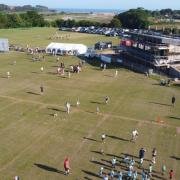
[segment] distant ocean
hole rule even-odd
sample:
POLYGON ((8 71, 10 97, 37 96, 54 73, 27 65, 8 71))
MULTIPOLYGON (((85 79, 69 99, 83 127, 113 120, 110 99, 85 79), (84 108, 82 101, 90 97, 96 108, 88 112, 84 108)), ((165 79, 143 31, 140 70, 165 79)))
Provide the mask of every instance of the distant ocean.
POLYGON ((80 9, 66 8, 55 8, 52 10, 56 10, 58 12, 73 13, 113 13, 117 14, 125 11, 126 10, 111 9, 80 9))

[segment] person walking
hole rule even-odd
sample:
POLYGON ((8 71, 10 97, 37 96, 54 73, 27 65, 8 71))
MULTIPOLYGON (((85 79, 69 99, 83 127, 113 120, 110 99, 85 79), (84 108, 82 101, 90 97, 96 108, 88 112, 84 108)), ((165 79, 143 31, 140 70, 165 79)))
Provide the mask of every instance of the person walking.
POLYGON ((103 175, 103 173, 104 167, 100 167, 99 173, 98 173, 101 178, 103 175))
POLYGON ((64 165, 65 175, 68 175, 70 172, 70 163, 69 158, 66 158, 64 161, 64 165))
POLYGON ((98 106, 96 108, 96 113, 99 114, 100 112, 100 110, 98 106))
POLYGON ((141 174, 142 178, 142 180, 145 180, 146 176, 145 170, 143 169, 141 174))
POLYGON ((122 180, 123 178, 123 173, 119 171, 117 175, 118 180, 122 180))
POLYGON ((169 173, 169 179, 173 179, 174 175, 174 173, 172 169, 171 169, 169 173))
POLYGON ((103 70, 106 70, 107 66, 105 63, 103 66, 103 70))
POLYGON ((133 173, 132 177, 133 175, 132 179, 133 177, 133 180, 137 180, 138 174, 136 170, 134 170, 133 173))
POLYGON ((156 162, 157 151, 156 148, 153 148, 152 155, 152 163, 155 164, 156 162))
POLYGON ((43 84, 41 84, 40 89, 40 94, 43 95, 44 93, 44 88, 43 84))
POLYGON ((107 95, 105 98, 105 104, 109 104, 108 103, 110 99, 107 95))
POLYGON ((176 99, 174 95, 172 98, 172 106, 174 107, 176 99))
POLYGON ((152 177, 153 167, 153 165, 151 164, 149 164, 149 173, 150 177, 152 177))
POLYGON ((114 77, 116 78, 118 75, 118 71, 116 69, 114 77))
POLYGON ((20 180, 20 177, 18 176, 16 176, 15 175, 14 180, 20 180))
POLYGON ((68 76, 69 80, 71 77, 71 73, 72 72, 68 71, 68 76))
POLYGON ((141 168, 143 163, 146 150, 143 148, 142 147, 139 151, 139 158, 140 162, 139 160, 139 165, 141 168))
POLYGON ((138 133, 137 129, 134 129, 132 132, 132 137, 131 141, 134 142, 135 142, 137 138, 139 133, 138 133))
POLYGON ((77 105, 78 108, 80 104, 80 102, 79 97, 77 100, 76 106, 77 105))
POLYGON ((70 108, 71 106, 69 102, 67 102, 66 105, 66 111, 69 115, 70 111, 70 108))
POLYGON ((114 156, 111 162, 112 164, 112 168, 114 168, 115 170, 116 164, 116 158, 114 156))
POLYGON ((102 62, 100 65, 100 69, 103 69, 103 65, 104 66, 102 62))
POLYGON ((103 178, 103 180, 109 180, 108 174, 105 174, 103 178))
POLYGON ((102 143, 105 143, 106 135, 104 132, 101 136, 102 143))
POLYGON ((5 74, 7 74, 7 79, 11 78, 10 77, 10 72, 9 71, 5 74))
POLYGON ((42 73, 44 70, 44 68, 42 67, 40 69, 42 73))
POLYGON ((167 171, 165 163, 164 165, 163 163, 162 167, 161 171, 162 169, 162 175, 165 175, 166 171, 167 171))
POLYGON ((139 159, 144 159, 145 154, 146 150, 143 148, 141 148, 139 152, 139 159))

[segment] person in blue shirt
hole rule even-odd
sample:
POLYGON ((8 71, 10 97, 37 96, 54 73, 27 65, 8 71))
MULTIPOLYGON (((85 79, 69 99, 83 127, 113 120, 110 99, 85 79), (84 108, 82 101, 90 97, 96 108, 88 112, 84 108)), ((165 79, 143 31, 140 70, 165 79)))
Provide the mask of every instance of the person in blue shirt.
POLYGON ((123 173, 122 172, 118 172, 117 176, 118 178, 118 180, 122 180, 123 178, 123 173))

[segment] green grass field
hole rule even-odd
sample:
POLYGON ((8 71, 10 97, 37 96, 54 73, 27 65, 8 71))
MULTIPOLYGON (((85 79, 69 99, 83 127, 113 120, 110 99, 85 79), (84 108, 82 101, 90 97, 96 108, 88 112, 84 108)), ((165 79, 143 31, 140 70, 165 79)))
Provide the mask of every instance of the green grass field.
POLYGON ((16 28, 18 29, 1 29, 0 32, 0 37, 4 38, 8 38, 11 44, 20 45, 18 46, 26 47, 27 44, 32 47, 38 47, 45 48, 49 43, 53 41, 53 42, 72 43, 82 43, 88 46, 91 46, 95 44, 96 42, 101 41, 112 41, 114 45, 120 44, 119 43, 120 40, 117 38, 108 37, 101 35, 96 35, 80 33, 67 32, 59 31, 58 29, 54 28, 28 28, 20 29, 16 28), (61 34, 64 38, 66 35, 70 35, 70 37, 67 41, 67 39, 52 40, 48 38, 51 37, 56 34, 56 31, 61 37, 61 34))
MULTIPOLYGON (((5 180, 13 179, 14 175, 18 175, 24 180, 78 180, 87 179, 91 180, 100 179, 97 175, 101 166, 105 166, 105 172, 109 172, 111 169, 110 161, 114 155, 120 161, 124 153, 134 156, 136 161, 140 147, 146 148, 145 160, 143 166, 147 169, 151 158, 152 148, 157 147, 157 162, 154 168, 153 179, 162 179, 161 168, 162 163, 166 164, 168 170, 173 169, 175 173, 175 180, 179 180, 180 176, 180 89, 178 88, 159 86, 158 81, 137 73, 121 68, 117 68, 119 73, 118 77, 114 78, 115 69, 112 66, 103 72, 95 65, 86 64, 83 68, 81 73, 72 75, 70 79, 56 75, 57 63, 55 57, 45 56, 46 62, 32 62, 30 56, 23 53, 12 52, 0 54, 0 137, 1 141, 0 152, 0 179, 5 180), (68 177, 63 174, 63 162, 66 156, 70 158, 71 170, 72 174, 68 177), (139 136, 136 143, 129 142, 133 128, 137 128, 139 132, 139 136), (69 100, 72 105, 72 110, 69 115, 65 112, 64 103, 69 100), (104 146, 101 142, 101 133, 106 133, 108 136, 104 146), (171 100, 172 94, 176 96, 177 101, 174 109, 171 105, 171 100), (39 95, 41 82, 45 88, 45 92, 43 96, 39 95), (107 94, 111 98, 108 105, 104 105, 104 98, 107 94), (11 72, 12 76, 9 80, 6 77, 7 70, 11 72), (76 107, 76 103, 78 96, 81 102, 80 107, 76 107), (157 123, 156 120, 158 115, 164 123, 157 123), (99 153, 103 145, 105 152, 104 156, 99 153), (100 109, 100 113, 96 115, 96 108, 98 105, 100 109), (44 66, 44 73, 40 72, 40 66, 44 66), (54 112, 58 114, 58 117, 53 117, 54 112), (17 64, 13 65, 13 60, 17 60, 17 64)), ((33 46, 45 46, 51 41, 47 39, 50 33, 54 33, 56 29, 36 29, 22 30, 18 29, 0 30, 1 37, 8 37, 11 43, 26 46, 27 43, 33 46)), ((96 36, 84 34, 72 34, 72 41, 91 45, 99 39, 110 39, 103 36, 96 36)), ((72 64, 78 64, 79 60, 77 57, 60 57, 60 61, 63 60, 67 68, 72 64)), ((117 170, 123 170, 123 166, 118 166, 117 170)), ((113 42, 118 43, 119 39, 114 39, 113 42)), ((168 172, 163 178, 168 179, 168 172)), ((142 171, 137 168, 137 162, 136 167, 140 173, 142 171)), ((137 178, 141 180, 141 175, 137 178)))

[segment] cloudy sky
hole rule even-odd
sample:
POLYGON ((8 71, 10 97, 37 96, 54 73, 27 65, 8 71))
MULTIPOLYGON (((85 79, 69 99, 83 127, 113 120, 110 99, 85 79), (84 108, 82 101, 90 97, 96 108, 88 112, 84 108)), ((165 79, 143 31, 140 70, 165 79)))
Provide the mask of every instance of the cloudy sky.
POLYGON ((89 9, 93 8, 98 9, 118 9, 125 10, 130 8, 143 7, 147 9, 158 9, 167 8, 176 9, 180 9, 180 0, 30 0, 32 1, 26 0, 6 0, 4 1, 0 0, 0 4, 17 5, 23 5, 27 4, 36 5, 43 5, 47 6, 51 8, 85 8, 89 9))

